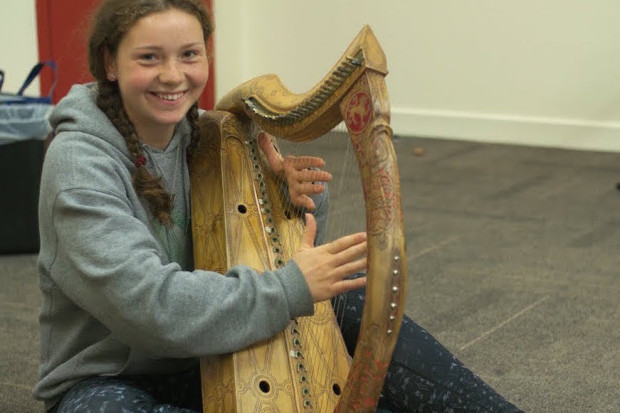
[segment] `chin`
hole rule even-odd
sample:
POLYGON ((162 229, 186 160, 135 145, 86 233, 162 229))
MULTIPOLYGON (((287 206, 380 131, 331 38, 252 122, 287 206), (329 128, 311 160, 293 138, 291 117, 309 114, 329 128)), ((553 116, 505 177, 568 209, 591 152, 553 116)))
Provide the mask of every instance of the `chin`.
POLYGON ((175 115, 170 114, 163 116, 157 116, 156 121, 164 126, 168 126, 172 125, 174 126, 180 122, 184 119, 187 113, 187 111, 182 112, 184 113, 178 114, 173 114, 175 115))

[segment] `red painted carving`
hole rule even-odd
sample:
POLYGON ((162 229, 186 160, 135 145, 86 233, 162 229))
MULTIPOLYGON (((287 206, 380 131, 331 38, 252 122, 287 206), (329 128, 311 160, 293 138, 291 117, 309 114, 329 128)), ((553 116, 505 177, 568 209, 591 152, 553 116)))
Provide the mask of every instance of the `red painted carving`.
POLYGON ((366 92, 361 91, 353 95, 347 104, 345 121, 350 131, 356 134, 363 132, 370 122, 372 115, 372 101, 366 92))

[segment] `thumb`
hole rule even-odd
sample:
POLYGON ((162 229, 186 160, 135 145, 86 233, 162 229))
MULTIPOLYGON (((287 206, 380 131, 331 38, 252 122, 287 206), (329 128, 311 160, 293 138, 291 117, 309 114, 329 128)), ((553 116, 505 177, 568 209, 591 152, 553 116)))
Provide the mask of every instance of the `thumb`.
POLYGON ((305 216, 306 225, 303 232, 301 241, 300 245, 300 249, 308 249, 314 247, 314 238, 315 240, 317 226, 316 221, 313 215, 309 213, 306 213, 305 216))
POLYGON ((271 168, 276 174, 280 174, 283 169, 283 162, 282 157, 275 147, 271 140, 269 136, 266 132, 262 131, 258 137, 258 143, 260 148, 266 156, 268 161, 271 168))

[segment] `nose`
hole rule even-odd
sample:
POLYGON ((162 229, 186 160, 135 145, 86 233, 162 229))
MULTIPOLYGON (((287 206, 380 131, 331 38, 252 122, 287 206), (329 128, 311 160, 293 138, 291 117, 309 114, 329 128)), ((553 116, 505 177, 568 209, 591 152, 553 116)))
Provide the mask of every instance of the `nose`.
POLYGON ((159 78, 162 83, 177 83, 182 81, 183 76, 181 68, 179 66, 178 62, 172 59, 168 59, 161 67, 160 74, 159 78))

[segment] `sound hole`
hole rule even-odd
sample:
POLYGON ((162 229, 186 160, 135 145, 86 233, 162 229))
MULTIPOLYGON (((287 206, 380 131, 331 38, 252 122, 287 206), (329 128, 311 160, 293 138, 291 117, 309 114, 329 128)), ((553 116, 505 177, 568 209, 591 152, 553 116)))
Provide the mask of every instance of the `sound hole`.
POLYGON ((237 206, 237 208, 240 213, 243 214, 247 213, 247 207, 245 205, 241 204, 237 206))
POLYGON ((263 380, 259 382, 259 386, 260 390, 264 393, 269 393, 270 389, 270 385, 267 381, 263 380))
POLYGON ((340 396, 341 394, 341 388, 338 383, 334 383, 332 389, 335 395, 340 396))

